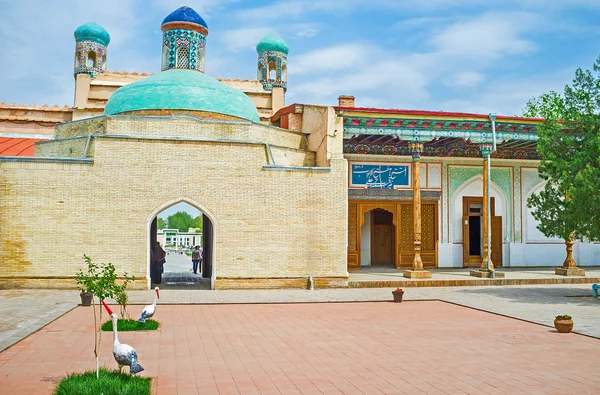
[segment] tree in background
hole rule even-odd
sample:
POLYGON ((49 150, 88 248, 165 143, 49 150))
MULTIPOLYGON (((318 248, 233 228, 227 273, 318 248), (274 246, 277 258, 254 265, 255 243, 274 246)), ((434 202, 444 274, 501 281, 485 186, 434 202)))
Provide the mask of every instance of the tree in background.
POLYGON ((187 232, 191 226, 194 219, 188 212, 180 211, 172 215, 167 218, 168 228, 171 229, 177 229, 181 232, 187 232))
POLYGON ((591 70, 577 69, 572 85, 567 85, 562 94, 552 91, 529 101, 524 110, 524 115, 530 117, 543 117, 544 121, 538 128, 539 139, 537 149, 541 159, 538 175, 547 182, 543 190, 538 194, 533 194, 526 203, 533 209, 533 216, 539 223, 538 228, 546 237, 559 237, 568 241, 585 238, 591 241, 600 241, 600 57, 591 70))
POLYGON ((196 228, 196 233, 202 233, 203 225, 203 217, 204 216, 200 215, 193 219, 193 220, 190 226, 192 228, 196 228))
POLYGON ((157 220, 157 229, 161 229, 160 230, 168 228, 167 227, 167 222, 162 218, 158 217, 157 220))

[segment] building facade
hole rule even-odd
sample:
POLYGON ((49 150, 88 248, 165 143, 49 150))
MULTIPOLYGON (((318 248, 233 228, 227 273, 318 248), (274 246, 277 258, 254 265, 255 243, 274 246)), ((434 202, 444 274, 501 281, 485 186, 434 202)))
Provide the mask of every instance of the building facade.
MULTIPOLYGON (((108 72, 110 34, 96 24, 86 24, 75 30, 75 102, 72 108, 0 105, 0 157, 0 287, 69 287, 85 253, 98 261, 112 262, 119 271, 136 275, 135 287, 150 287, 150 247, 157 242, 156 216, 166 208, 184 201, 200 210, 204 217, 201 242, 209 268, 202 275, 210 277, 213 288, 306 287, 310 276, 317 286, 346 287, 349 271, 372 266, 392 265, 399 269, 480 267, 490 250, 493 266, 561 266, 565 255, 565 241, 548 239, 541 235, 525 201, 544 185, 537 172, 536 127, 542 120, 499 116, 494 121, 499 148, 491 157, 491 206, 486 205, 487 154, 490 150, 492 121, 487 115, 355 107, 353 96, 341 96, 336 106, 285 104, 289 48, 281 38, 270 35, 257 44, 258 80, 216 79, 204 74, 209 27, 195 11, 184 6, 166 17, 162 24, 162 71, 156 74, 108 72), (161 174, 179 174, 183 177, 162 177, 161 174), (491 221, 486 227, 487 210, 491 221)), ((600 251, 596 243, 576 243, 575 257, 580 265, 598 265, 600 251)))

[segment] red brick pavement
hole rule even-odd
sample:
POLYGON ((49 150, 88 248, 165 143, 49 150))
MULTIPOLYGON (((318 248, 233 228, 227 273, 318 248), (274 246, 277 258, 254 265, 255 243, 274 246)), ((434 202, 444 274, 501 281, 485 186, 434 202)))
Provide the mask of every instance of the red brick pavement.
MULTIPOLYGON (((153 393, 158 394, 526 394, 593 394, 600 388, 600 340, 574 334, 559 334, 554 329, 441 302, 405 302, 401 304, 387 303, 288 304, 256 305, 158 305, 156 317, 162 325, 159 331, 120 333, 120 341, 134 346, 145 369, 140 375, 153 377, 153 393)), ((0 354, 0 394, 51 394, 56 381, 68 373, 94 369, 92 310, 79 307, 0 354)), ((104 332, 101 346, 101 365, 115 368, 116 364, 112 357, 112 333, 104 332)))

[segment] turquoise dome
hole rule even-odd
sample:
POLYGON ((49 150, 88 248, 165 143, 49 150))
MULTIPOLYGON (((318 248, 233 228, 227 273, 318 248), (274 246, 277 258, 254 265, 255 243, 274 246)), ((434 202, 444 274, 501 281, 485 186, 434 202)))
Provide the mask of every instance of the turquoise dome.
POLYGON ((96 23, 92 22, 83 25, 79 27, 75 30, 74 35, 76 42, 85 41, 91 41, 99 43, 105 46, 109 44, 110 40, 110 36, 108 32, 101 26, 96 23))
POLYGON ((285 41, 280 37, 276 35, 272 34, 265 37, 257 44, 256 49, 258 53, 265 52, 281 52, 287 55, 289 51, 289 49, 285 41))
POLYGON ((223 114, 255 122, 259 122, 258 112, 252 100, 242 92, 230 87, 203 73, 194 70, 178 69, 170 69, 119 88, 110 97, 103 113, 110 115, 133 111, 152 110, 178 110, 201 111, 223 114))

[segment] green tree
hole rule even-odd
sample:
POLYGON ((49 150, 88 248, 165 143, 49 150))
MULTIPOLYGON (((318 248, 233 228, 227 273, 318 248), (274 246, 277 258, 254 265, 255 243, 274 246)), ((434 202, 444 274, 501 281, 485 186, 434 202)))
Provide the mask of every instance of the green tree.
POLYGON ((167 227, 167 222, 162 218, 158 217, 157 220, 157 229, 166 229, 167 227))
POLYGON ((180 211, 168 217, 167 221, 169 229, 177 229, 181 232, 187 232, 189 229, 193 221, 193 217, 187 212, 180 211))
POLYGON ((190 226, 191 228, 195 228, 197 229, 196 233, 201 233, 203 228, 203 217, 204 216, 200 215, 193 219, 193 220, 190 226))
POLYGON ((563 94, 551 91, 529 101, 524 110, 524 116, 541 117, 545 120, 538 128, 539 139, 537 149, 541 159, 539 174, 542 179, 547 180, 545 187, 539 194, 533 194, 526 203, 533 209, 532 215, 539 222, 538 229, 548 237, 559 237, 567 240, 573 237, 579 239, 584 237, 594 241, 600 240, 600 174, 600 57, 591 70, 577 69, 572 84, 566 86, 563 94))

